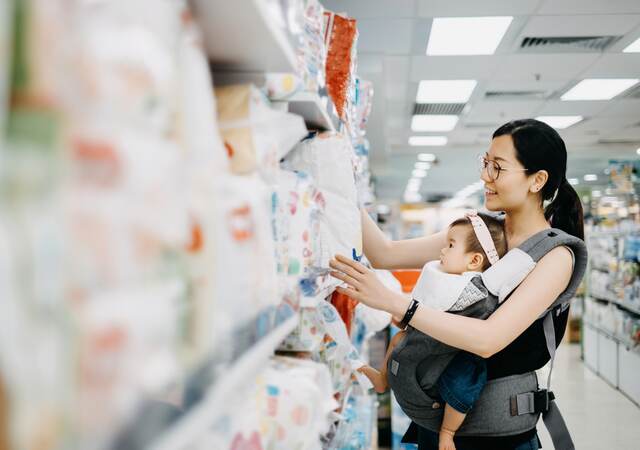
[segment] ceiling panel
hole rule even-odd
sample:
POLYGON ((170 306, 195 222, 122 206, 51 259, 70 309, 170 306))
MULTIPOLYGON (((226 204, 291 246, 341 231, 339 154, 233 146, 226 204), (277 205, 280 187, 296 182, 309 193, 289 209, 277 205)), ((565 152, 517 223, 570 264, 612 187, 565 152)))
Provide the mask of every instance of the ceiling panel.
POLYGON ((545 102, 541 109, 537 111, 537 115, 581 115, 585 117, 590 117, 601 113, 608 105, 608 101, 572 101, 550 100, 545 102))
POLYGON ((409 54, 411 47, 413 21, 409 19, 386 19, 370 19, 358 20, 358 49, 362 52, 372 52, 390 54, 409 54))
POLYGON ((346 12, 351 16, 361 19, 372 18, 386 18, 390 17, 401 18, 410 18, 414 17, 416 8, 414 0, 373 1, 369 0, 322 0, 321 2, 324 7, 335 12, 346 12))
POLYGON ((418 0, 418 15, 425 17, 455 17, 507 15, 526 15, 534 12, 540 0, 484 0, 480 1, 476 0, 418 0))
POLYGON ((522 80, 526 82, 535 81, 537 74, 541 80, 548 81, 570 80, 576 78, 597 60, 602 55, 598 54, 520 54, 502 55, 498 57, 497 68, 493 74, 494 81, 517 81, 522 80))
POLYGON ((603 55, 590 67, 582 74, 582 78, 640 78, 640 53, 631 54, 621 53, 608 53, 603 55))
POLYGON ((607 102, 604 109, 601 114, 601 116, 606 117, 627 116, 628 115, 638 117, 640 121, 640 98, 638 99, 618 99, 613 101, 607 102))
POLYGON ((535 14, 544 15, 550 15, 561 14, 565 15, 586 14, 623 14, 640 13, 640 2, 636 0, 543 0, 540 7, 535 14))
POLYGON ((523 101, 487 101, 480 102, 472 107, 469 113, 463 119, 463 123, 484 123, 488 122, 503 123, 518 118, 534 117, 543 105, 545 101, 533 101, 529 100, 523 101))
POLYGON ((495 57, 477 56, 428 56, 413 56, 412 61, 410 80, 415 82, 425 79, 485 79, 490 78, 496 69, 496 64, 495 57))
POLYGON ((396 81, 407 82, 409 75, 409 71, 411 62, 411 58, 408 56, 386 56, 383 58, 385 77, 386 81, 396 81))
POLYGON ((524 28, 521 33, 522 36, 536 36, 541 37, 564 36, 578 36, 619 35, 624 34, 634 29, 640 21, 640 15, 601 15, 574 15, 569 17, 565 15, 559 16, 538 16, 532 17, 524 28))

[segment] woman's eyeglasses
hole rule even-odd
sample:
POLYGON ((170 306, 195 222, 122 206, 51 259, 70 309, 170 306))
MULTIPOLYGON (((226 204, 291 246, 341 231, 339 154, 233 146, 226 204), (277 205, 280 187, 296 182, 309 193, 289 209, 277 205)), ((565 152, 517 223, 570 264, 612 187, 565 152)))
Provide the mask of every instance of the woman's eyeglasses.
POLYGON ((502 171, 526 171, 529 169, 523 168, 502 168, 497 161, 486 159, 483 155, 478 157, 479 164, 478 168, 481 174, 486 168, 488 178, 492 181, 497 180, 499 176, 502 171))

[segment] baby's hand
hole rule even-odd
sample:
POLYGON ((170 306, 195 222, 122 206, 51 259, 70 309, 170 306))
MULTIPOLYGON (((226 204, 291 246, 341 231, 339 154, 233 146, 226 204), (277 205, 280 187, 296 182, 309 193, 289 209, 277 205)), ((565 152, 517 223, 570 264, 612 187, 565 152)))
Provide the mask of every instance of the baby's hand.
POLYGON ((441 431, 439 435, 439 450, 455 450, 456 448, 453 439, 453 435, 450 433, 443 431, 441 431))

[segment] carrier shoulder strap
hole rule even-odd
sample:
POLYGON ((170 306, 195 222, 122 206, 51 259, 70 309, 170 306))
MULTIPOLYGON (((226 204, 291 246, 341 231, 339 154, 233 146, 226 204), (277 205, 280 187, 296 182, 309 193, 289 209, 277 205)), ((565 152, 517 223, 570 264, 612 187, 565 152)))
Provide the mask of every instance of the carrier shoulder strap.
MULTIPOLYGON (((544 404, 542 411, 542 416, 556 450, 576 450, 565 422, 555 402, 555 397, 551 390, 551 379, 557 347, 555 329, 553 319, 555 310, 559 314, 567 308, 585 273, 587 261, 587 254, 586 247, 583 241, 558 229, 550 229, 537 234, 523 243, 519 248, 528 254, 536 262, 554 248, 562 245, 570 248, 574 256, 574 264, 572 276, 566 289, 543 314, 543 327, 547 348, 550 358, 550 365, 546 388, 540 391, 544 404)), ((516 404, 525 403, 516 401, 516 404)))

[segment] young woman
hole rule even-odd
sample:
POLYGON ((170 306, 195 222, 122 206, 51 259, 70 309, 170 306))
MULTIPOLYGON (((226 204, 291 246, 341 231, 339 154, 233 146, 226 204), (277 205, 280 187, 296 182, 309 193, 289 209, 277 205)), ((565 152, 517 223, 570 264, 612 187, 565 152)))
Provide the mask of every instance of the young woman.
MULTIPOLYGON (((504 211, 508 249, 516 247, 535 234, 553 226, 579 238, 584 239, 582 207, 578 196, 566 179, 567 152, 564 142, 554 129, 540 121, 528 119, 509 122, 496 130, 487 153, 480 158, 481 178, 485 184, 485 206, 489 211, 504 211), (544 201, 552 201, 544 208, 544 201)), ((540 369, 548 362, 549 357, 540 316, 567 288, 573 272, 573 255, 567 247, 557 247, 546 254, 508 299, 486 320, 470 318, 421 306, 409 323, 416 329, 446 344, 487 359, 488 380, 540 369)), ((389 241, 366 214, 362 213, 364 252, 374 267, 388 269, 419 269, 428 261, 438 259, 439 251, 445 244, 446 232, 411 240, 389 241)), ((411 300, 385 288, 372 271, 346 257, 338 256, 331 263, 332 275, 349 285, 338 290, 372 307, 387 311, 400 322, 411 300)), ((534 429, 514 436, 498 437, 456 437, 455 443, 457 450, 519 450, 540 448, 537 433, 534 429)), ((413 423, 406 437, 416 439, 420 450, 438 450, 438 438, 436 434, 413 423)), ((568 310, 553 318, 557 344, 562 340, 568 316, 568 310)))

